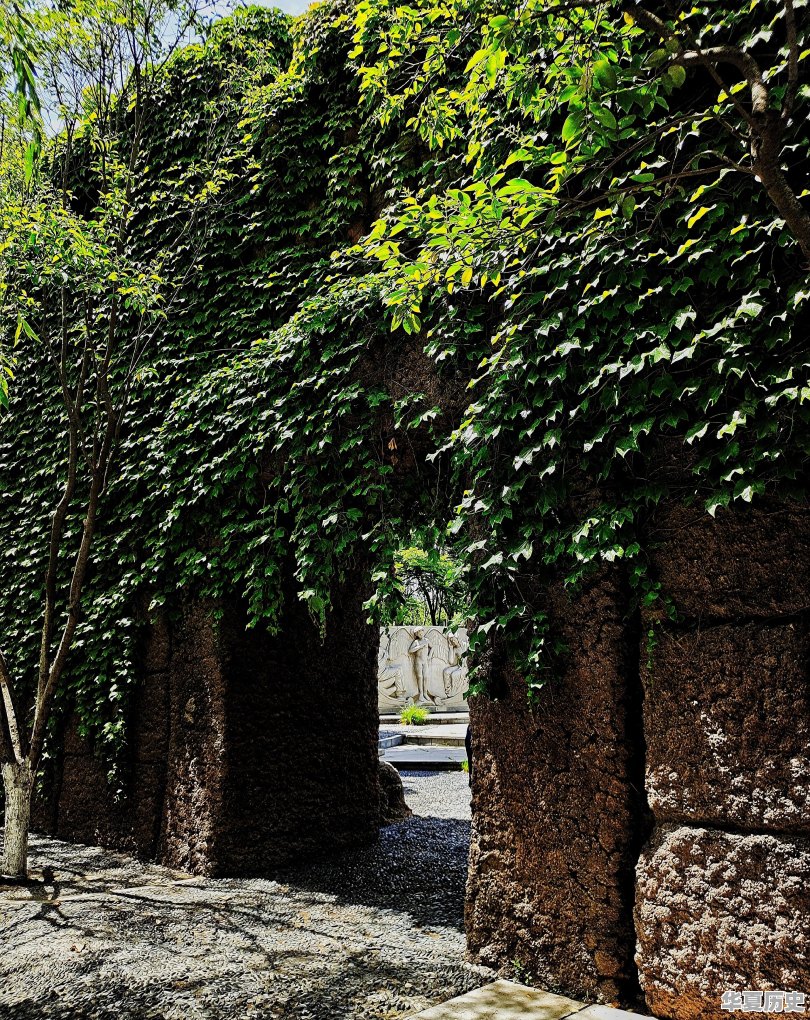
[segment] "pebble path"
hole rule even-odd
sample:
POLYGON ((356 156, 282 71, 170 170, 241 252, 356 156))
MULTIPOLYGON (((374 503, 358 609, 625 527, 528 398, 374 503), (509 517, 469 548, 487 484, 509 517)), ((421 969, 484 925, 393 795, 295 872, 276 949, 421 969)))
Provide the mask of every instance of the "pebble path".
POLYGON ((395 1020, 472 989, 494 975, 464 963, 463 896, 469 840, 469 795, 465 773, 404 773, 405 794, 415 817, 382 830, 379 844, 279 872, 270 879, 199 879, 104 850, 37 837, 32 840, 32 874, 48 864, 55 872, 55 885, 0 890, 0 1020, 248 1020, 254 1018, 297 1020, 395 1020))

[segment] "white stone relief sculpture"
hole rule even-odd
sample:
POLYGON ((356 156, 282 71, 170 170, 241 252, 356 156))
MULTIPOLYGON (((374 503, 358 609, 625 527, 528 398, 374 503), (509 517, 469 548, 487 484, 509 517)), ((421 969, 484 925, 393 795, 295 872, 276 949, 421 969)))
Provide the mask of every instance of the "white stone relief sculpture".
POLYGON ((382 629, 378 665, 378 699, 380 712, 394 712, 411 703, 424 705, 434 711, 445 711, 467 709, 463 694, 467 687, 467 670, 465 658, 469 645, 467 633, 463 628, 454 632, 445 627, 395 626, 382 629))

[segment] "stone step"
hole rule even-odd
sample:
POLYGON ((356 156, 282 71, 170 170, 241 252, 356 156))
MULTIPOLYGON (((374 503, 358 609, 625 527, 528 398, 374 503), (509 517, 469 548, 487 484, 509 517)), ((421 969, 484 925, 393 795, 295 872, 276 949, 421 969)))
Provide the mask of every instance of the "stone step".
POLYGON ((558 995, 505 980, 497 980, 489 984, 412 1016, 410 1020, 566 1020, 641 1020, 638 1014, 601 1005, 590 1005, 558 995))
MULTIPOLYGON (((431 712, 429 718, 429 722, 423 725, 469 725, 469 712, 431 712)), ((397 726, 402 725, 399 714, 383 714, 379 716, 381 726, 386 729, 392 726, 397 726)))
POLYGON ((459 736, 430 735, 417 732, 415 733, 409 733, 403 740, 407 739, 408 744, 424 746, 465 747, 465 737, 459 736))
POLYGON ((460 769, 462 762, 466 761, 466 752, 463 747, 429 746, 406 743, 401 745, 384 750, 379 757, 395 766, 398 770, 427 771, 456 771, 460 769))
POLYGON ((387 734, 400 734, 408 744, 434 746, 464 747, 467 726, 458 724, 450 725, 436 725, 432 723, 418 726, 393 725, 379 732, 387 734))
POLYGON ((378 749, 385 749, 402 744, 405 740, 405 736, 400 733, 381 730, 378 737, 378 749))

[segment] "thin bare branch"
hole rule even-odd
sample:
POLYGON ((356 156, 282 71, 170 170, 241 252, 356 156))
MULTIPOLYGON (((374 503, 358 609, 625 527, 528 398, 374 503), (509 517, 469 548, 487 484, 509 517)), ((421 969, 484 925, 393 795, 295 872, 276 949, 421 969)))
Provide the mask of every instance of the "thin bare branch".
POLYGON ((24 755, 18 718, 18 711, 15 698, 13 681, 4 655, 0 650, 0 692, 2 696, 2 703, 6 725, 11 743, 11 749, 18 764, 23 761, 24 755))

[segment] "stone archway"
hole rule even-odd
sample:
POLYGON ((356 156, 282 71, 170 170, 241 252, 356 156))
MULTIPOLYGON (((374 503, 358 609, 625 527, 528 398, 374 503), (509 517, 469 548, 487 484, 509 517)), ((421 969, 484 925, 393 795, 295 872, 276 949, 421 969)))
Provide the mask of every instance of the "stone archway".
POLYGON ((303 604, 287 598, 280 632, 273 636, 259 628, 245 629, 246 616, 238 604, 191 603, 173 625, 159 624, 148 634, 143 661, 144 674, 131 724, 130 795, 117 805, 90 748, 69 725, 59 773, 49 803, 40 805, 37 826, 64 839, 107 845, 205 875, 258 875, 305 854, 333 851, 375 839, 379 825, 376 676, 377 630, 366 622, 363 607, 365 584, 360 574, 344 579, 322 637, 303 604))

